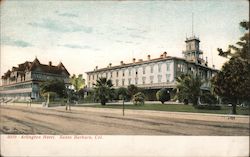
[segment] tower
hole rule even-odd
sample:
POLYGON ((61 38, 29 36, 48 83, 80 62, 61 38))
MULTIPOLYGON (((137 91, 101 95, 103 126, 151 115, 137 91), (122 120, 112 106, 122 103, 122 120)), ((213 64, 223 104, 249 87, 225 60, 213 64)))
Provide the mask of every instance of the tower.
POLYGON ((203 53, 200 49, 199 42, 200 44, 200 42, 199 38, 194 35, 193 30, 193 12, 192 15, 192 36, 188 38, 186 36, 186 50, 184 51, 183 52, 185 59, 189 61, 193 61, 193 62, 201 64, 205 62, 203 59, 203 53))
POLYGON ((192 36, 194 37, 186 38, 186 49, 187 50, 183 51, 184 56, 186 60, 191 61, 198 63, 202 63, 205 61, 202 58, 203 52, 200 50, 199 45, 200 41, 198 37, 192 36))

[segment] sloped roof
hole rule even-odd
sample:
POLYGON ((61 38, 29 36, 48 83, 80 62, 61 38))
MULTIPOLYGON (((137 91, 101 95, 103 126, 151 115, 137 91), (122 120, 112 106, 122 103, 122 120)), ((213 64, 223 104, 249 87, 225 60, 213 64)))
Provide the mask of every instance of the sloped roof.
POLYGON ((26 71, 33 71, 37 69, 38 67, 42 72, 46 73, 57 74, 59 75, 63 73, 63 72, 67 74, 65 75, 70 75, 66 68, 65 67, 61 62, 56 66, 51 65, 41 64, 39 60, 36 57, 35 60, 32 62, 27 61, 21 64, 18 64, 18 67, 14 67, 13 66, 12 71, 8 70, 2 77, 2 79, 6 79, 6 78, 10 77, 11 72, 18 71, 16 72, 21 73, 22 73, 26 71))

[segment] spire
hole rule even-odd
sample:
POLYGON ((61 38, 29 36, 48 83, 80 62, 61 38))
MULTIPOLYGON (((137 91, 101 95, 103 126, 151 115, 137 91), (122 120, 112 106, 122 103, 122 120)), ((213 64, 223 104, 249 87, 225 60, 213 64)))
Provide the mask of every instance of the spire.
POLYGON ((193 26, 194 28, 193 23, 193 19, 194 21, 193 15, 193 11, 192 14, 192 36, 194 36, 193 30, 194 30, 193 26))

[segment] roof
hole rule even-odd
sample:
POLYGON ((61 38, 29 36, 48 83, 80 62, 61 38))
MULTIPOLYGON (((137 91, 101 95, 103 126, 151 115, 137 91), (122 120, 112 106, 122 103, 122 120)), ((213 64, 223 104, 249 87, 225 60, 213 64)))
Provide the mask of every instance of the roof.
POLYGON ((132 66, 136 66, 139 65, 152 63, 161 61, 172 60, 176 59, 177 60, 181 60, 188 63, 194 64, 200 66, 204 68, 208 68, 216 71, 217 70, 210 67, 200 64, 190 61, 186 60, 187 59, 177 57, 169 56, 163 56, 161 57, 143 61, 139 61, 132 63, 123 64, 109 67, 98 69, 94 69, 96 70, 86 72, 87 74, 92 73, 105 71, 109 70, 113 70, 117 69, 124 68, 132 66))
POLYGON ((42 64, 40 62, 36 57, 35 60, 32 62, 27 61, 21 64, 18 64, 18 67, 13 67, 12 70, 8 70, 2 77, 2 79, 6 79, 6 78, 10 77, 11 72, 17 71, 20 75, 21 74, 27 71, 33 71, 37 69, 38 67, 42 72, 46 73, 57 74, 59 75, 63 73, 61 72, 65 72, 67 74, 65 75, 70 75, 66 68, 65 67, 61 62, 56 66, 53 66, 51 63, 50 65, 42 64))

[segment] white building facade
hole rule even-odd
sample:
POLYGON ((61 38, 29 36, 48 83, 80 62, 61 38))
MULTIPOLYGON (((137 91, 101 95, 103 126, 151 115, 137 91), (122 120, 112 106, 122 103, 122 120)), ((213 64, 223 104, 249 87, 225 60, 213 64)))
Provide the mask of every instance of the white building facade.
POLYGON ((176 83, 175 79, 183 73, 190 73, 199 75, 203 80, 207 80, 202 88, 207 90, 211 87, 209 81, 212 77, 218 70, 208 67, 206 62, 203 59, 203 52, 199 48, 199 39, 195 37, 187 38, 186 43, 186 49, 183 53, 185 58, 172 57, 167 55, 167 52, 162 53, 159 58, 151 59, 149 54, 146 60, 141 59, 137 60, 133 58, 132 62, 126 64, 121 60, 120 65, 114 66, 110 63, 108 67, 104 68, 98 69, 98 66, 92 71, 87 72, 87 86, 92 89, 98 78, 104 77, 113 81, 114 88, 125 87, 132 84, 145 89, 156 89, 167 88, 172 89, 176 87, 176 83))

